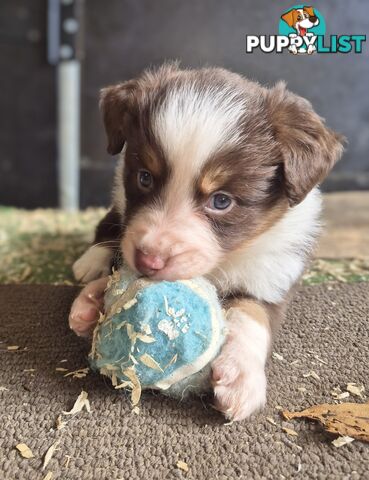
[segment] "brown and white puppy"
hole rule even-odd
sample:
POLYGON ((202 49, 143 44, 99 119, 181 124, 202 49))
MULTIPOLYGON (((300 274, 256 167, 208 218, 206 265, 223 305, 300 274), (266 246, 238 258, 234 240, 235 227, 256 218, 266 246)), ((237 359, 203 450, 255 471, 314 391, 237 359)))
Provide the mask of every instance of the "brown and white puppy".
POLYGON ((301 8, 295 8, 290 10, 281 16, 281 17, 288 25, 296 30, 297 34, 301 36, 305 36, 309 29, 319 24, 319 20, 314 11, 313 7, 305 6, 301 8))
POLYGON ((131 268, 157 280, 174 280, 204 275, 215 284, 227 310, 228 338, 219 356, 212 364, 214 393, 217 406, 229 418, 237 420, 245 418, 264 405, 266 398, 265 366, 273 335, 281 321, 291 290, 300 277, 319 230, 320 195, 316 185, 323 180, 342 152, 342 138, 328 129, 306 100, 287 91, 282 82, 270 90, 224 69, 181 70, 171 64, 154 71, 146 71, 139 78, 102 90, 101 104, 108 141, 108 152, 114 154, 123 153, 117 166, 112 208, 98 226, 94 244, 74 265, 75 278, 89 284, 75 301, 70 316, 70 325, 78 334, 86 334, 95 323, 106 283, 104 276, 109 273, 115 254, 120 251, 131 268))

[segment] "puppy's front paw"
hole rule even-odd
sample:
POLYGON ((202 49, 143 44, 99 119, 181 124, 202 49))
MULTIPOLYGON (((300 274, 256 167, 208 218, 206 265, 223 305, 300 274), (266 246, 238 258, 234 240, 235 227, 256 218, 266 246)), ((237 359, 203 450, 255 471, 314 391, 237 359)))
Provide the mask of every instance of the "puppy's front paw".
POLYGON ((94 281, 88 284, 80 293, 73 303, 71 309, 69 317, 69 324, 71 329, 79 336, 87 336, 91 333, 99 318, 100 314, 104 309, 104 293, 108 280, 108 276, 94 281))
POLYGON ((215 403, 215 407, 225 415, 227 419, 234 420, 242 420, 264 407, 266 400, 266 379, 264 367, 255 359, 236 348, 232 347, 232 341, 225 345, 221 354, 212 364, 212 382, 214 390, 215 403))
POLYGON ((111 271, 112 250, 106 247, 96 246, 92 246, 75 262, 72 268, 76 280, 86 283, 99 278, 109 275, 111 271))

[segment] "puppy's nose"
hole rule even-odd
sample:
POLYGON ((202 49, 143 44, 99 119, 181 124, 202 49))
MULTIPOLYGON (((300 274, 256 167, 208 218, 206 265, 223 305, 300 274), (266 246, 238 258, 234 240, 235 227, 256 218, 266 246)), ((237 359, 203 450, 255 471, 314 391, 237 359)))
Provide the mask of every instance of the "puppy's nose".
POLYGON ((147 254, 140 250, 136 250, 135 259, 135 264, 137 269, 141 273, 145 275, 149 275, 165 267, 165 260, 161 257, 157 255, 147 254))
POLYGON ((309 19, 312 23, 316 23, 317 19, 318 20, 317 16, 313 15, 312 14, 309 18, 309 19))

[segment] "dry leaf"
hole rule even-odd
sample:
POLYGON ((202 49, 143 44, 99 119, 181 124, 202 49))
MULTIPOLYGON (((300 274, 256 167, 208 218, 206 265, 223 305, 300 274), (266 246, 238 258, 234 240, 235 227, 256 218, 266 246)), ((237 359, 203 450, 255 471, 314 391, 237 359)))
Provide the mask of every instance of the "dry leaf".
POLYGON ((344 403, 342 404, 325 404, 313 406, 300 412, 295 412, 283 411, 282 413, 285 418, 289 420, 295 418, 299 418, 304 417, 319 421, 325 428, 328 432, 338 434, 344 436, 349 436, 356 439, 369 442, 369 403, 359 404, 361 403, 344 403))
POLYGON ((331 442, 335 447, 339 447, 338 448, 354 441, 355 439, 349 436, 340 436, 331 442))
POLYGON ((188 472, 189 470, 188 464, 186 462, 179 460, 178 459, 176 466, 177 464, 177 467, 185 472, 188 472))
POLYGON ((88 399, 88 393, 82 390, 81 394, 79 395, 72 408, 70 411, 63 411, 63 414, 68 415, 73 415, 80 412, 84 407, 89 413, 90 411, 90 405, 88 399))
POLYGON ((163 370, 159 364, 158 364, 154 358, 149 355, 150 354, 145 353, 139 358, 141 362, 151 369, 157 370, 163 372, 163 370))
POLYGON ((49 471, 46 475, 43 480, 51 480, 53 476, 53 472, 49 471))
POLYGON ((59 443, 59 441, 57 441, 52 445, 50 446, 45 455, 43 464, 42 469, 43 471, 49 463, 59 443))
POLYGON ((364 386, 357 386, 356 383, 348 383, 346 389, 347 391, 356 396, 362 397, 365 390, 364 386))
POLYGON ((17 444, 15 448, 20 452, 21 456, 27 459, 34 458, 34 456, 30 448, 24 443, 17 444))
POLYGON ((282 427, 282 430, 286 432, 289 435, 294 436, 298 436, 298 433, 294 430, 287 427, 282 427))

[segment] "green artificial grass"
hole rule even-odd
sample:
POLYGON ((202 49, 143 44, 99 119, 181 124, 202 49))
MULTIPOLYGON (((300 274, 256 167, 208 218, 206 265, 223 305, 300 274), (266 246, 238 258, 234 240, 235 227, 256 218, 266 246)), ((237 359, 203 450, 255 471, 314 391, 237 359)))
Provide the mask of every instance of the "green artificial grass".
MULTIPOLYGON (((28 211, 4 207, 0 207, 0 284, 10 283, 51 284, 76 284, 71 269, 74 260, 78 258, 92 240, 95 226, 105 213, 103 208, 91 208, 83 212, 71 213, 48 209, 28 211)), ((303 283, 308 285, 325 283, 340 282, 352 283, 362 281, 369 281, 369 259, 361 259, 315 259, 302 279, 303 283)))

